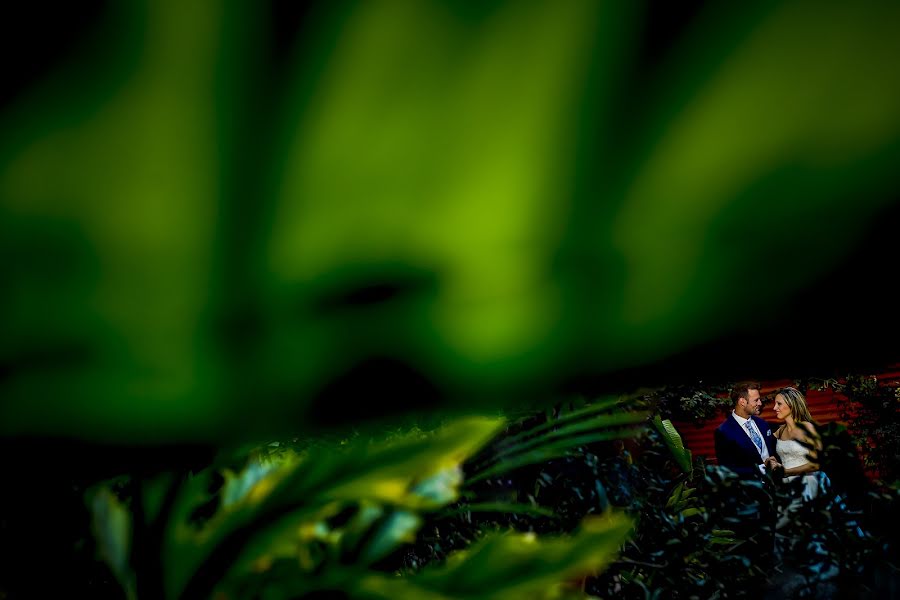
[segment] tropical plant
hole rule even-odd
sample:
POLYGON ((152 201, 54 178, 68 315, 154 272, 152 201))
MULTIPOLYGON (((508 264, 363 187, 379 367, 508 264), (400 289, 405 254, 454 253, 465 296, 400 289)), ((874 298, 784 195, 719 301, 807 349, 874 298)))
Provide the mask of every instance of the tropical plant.
POLYGON ((577 448, 595 443, 636 436, 644 430, 643 423, 649 414, 645 412, 628 412, 614 409, 633 402, 638 398, 634 395, 630 397, 609 397, 586 403, 579 408, 557 409, 547 414, 544 422, 526 424, 516 433, 499 438, 468 465, 467 486, 496 477, 519 467, 540 463, 570 455, 577 448))
POLYGON ((590 582, 587 589, 602 597, 698 597, 728 596, 748 585, 759 586, 765 582, 753 570, 741 567, 746 549, 730 527, 728 506, 736 501, 717 489, 739 487, 733 476, 717 471, 709 472, 701 460, 693 460, 672 423, 657 416, 652 419, 654 428, 638 450, 634 476, 633 503, 626 509, 638 519, 634 534, 615 563, 601 575, 590 582))
POLYGON ((835 390, 842 393, 846 398, 842 403, 842 417, 848 424, 848 428, 864 459, 866 467, 876 472, 879 477, 889 482, 900 482, 900 386, 895 382, 880 381, 877 376, 856 373, 849 375, 841 381, 833 380, 829 383, 835 390))
POLYGON ((782 597, 841 597, 865 590, 874 598, 889 595, 896 584, 897 538, 895 527, 881 524, 897 501, 896 490, 877 493, 866 482, 849 439, 834 427, 822 427, 822 463, 835 480, 814 502, 801 504, 802 510, 780 529, 774 529, 775 517, 801 493, 795 486, 743 481, 727 470, 695 460, 687 466, 679 434, 671 424, 657 417, 652 420, 654 428, 637 449, 630 504, 626 510, 636 518, 635 531, 616 561, 598 577, 588 580, 586 590, 601 597, 674 597, 744 597, 752 593, 782 597), (858 494, 850 498, 838 489, 838 484, 856 486, 858 494), (771 561, 760 558, 767 552, 771 561), (758 525, 747 526, 748 519, 758 525))
POLYGON ((712 418, 720 417, 721 413, 730 408, 732 403, 728 395, 728 386, 724 384, 706 383, 698 380, 696 383, 664 386, 650 395, 650 400, 655 403, 660 414, 666 417, 680 421, 701 424, 712 418))
POLYGON ((456 501, 463 478, 462 464, 504 427, 502 419, 468 418, 451 422, 434 432, 416 432, 375 443, 358 439, 330 448, 310 444, 305 451, 257 452, 240 471, 224 469, 216 484, 216 467, 178 477, 169 472, 137 482, 136 493, 123 501, 107 486, 99 486, 91 496, 98 547, 129 598, 206 598, 215 594, 229 598, 297 598, 338 591, 346 597, 375 598, 542 598, 566 589, 565 583, 598 570, 612 560, 631 526, 628 517, 610 512, 581 522, 578 530, 564 537, 543 538, 510 532, 483 536, 468 547, 418 571, 399 578, 383 567, 386 558, 414 540, 426 517, 456 501), (206 514, 212 498, 215 510, 206 514))
POLYGON ((568 534, 578 529, 583 519, 595 516, 606 517, 615 506, 626 506, 629 484, 618 479, 616 473, 606 472, 607 463, 598 458, 625 439, 643 434, 648 413, 637 408, 638 393, 629 396, 601 398, 594 402, 582 400, 563 402, 549 409, 530 414, 510 423, 506 430, 463 465, 466 475, 459 501, 446 509, 428 515, 416 544, 405 552, 398 567, 414 571, 431 562, 442 562, 453 551, 465 547, 486 532, 510 530, 544 534, 568 534))

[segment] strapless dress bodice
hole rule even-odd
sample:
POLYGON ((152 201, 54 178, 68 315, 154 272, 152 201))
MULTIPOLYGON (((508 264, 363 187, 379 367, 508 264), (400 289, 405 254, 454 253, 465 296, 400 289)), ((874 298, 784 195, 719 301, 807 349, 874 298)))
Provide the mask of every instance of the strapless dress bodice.
POLYGON ((810 462, 808 456, 809 450, 799 442, 795 440, 780 440, 779 438, 776 442, 776 449, 784 467, 787 469, 797 467, 810 462))
MULTIPOLYGON (((776 439, 776 450, 780 458, 785 469, 788 469, 800 466, 810 462, 808 456, 809 450, 799 442, 795 440, 784 440, 776 439)), ((797 475, 785 477, 784 482, 789 483, 799 478, 803 480, 801 497, 806 500, 810 500, 818 495, 818 484, 817 473, 807 473, 809 474, 797 475)))

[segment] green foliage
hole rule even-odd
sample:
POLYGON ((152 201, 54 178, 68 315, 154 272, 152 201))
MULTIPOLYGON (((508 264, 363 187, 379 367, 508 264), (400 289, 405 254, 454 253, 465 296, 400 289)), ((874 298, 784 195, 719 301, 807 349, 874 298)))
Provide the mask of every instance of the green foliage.
POLYGON ((90 508, 93 516, 92 527, 97 544, 98 553, 101 559, 106 562, 125 592, 126 596, 129 600, 135 598, 135 587, 134 574, 129 564, 132 521, 128 511, 114 494, 107 487, 100 487, 89 494, 90 508))
POLYGON ((874 493, 856 464, 847 460, 835 460, 841 453, 853 451, 852 446, 825 427, 822 440, 829 451, 823 455, 823 465, 835 483, 813 501, 801 504, 786 525, 775 530, 776 516, 800 495, 797 486, 741 480, 725 469, 695 463, 694 476, 688 480, 683 470, 671 468, 674 457, 669 451, 659 452, 666 444, 656 432, 644 440, 634 470, 631 510, 639 516, 635 531, 618 559, 585 589, 601 597, 742 597, 750 595, 785 597, 853 597, 862 589, 868 589, 874 598, 889 594, 895 585, 898 551, 896 527, 883 520, 898 506, 896 491, 874 493), (847 484, 854 486, 859 494, 849 495, 844 491, 847 484), (855 473, 844 473, 841 469, 854 467, 855 473))
MULTIPOLYGON (((895 529, 881 523, 896 505, 895 493, 869 494, 871 488, 853 457, 851 441, 829 426, 822 428, 823 446, 822 460, 833 484, 815 503, 806 504, 785 529, 774 530, 775 516, 800 494, 794 486, 740 480, 726 470, 710 467, 695 459, 689 472, 679 464, 684 458, 671 428, 664 427, 662 419, 645 436, 629 442, 630 452, 615 443, 597 442, 564 457, 523 468, 472 485, 470 494, 533 501, 554 507, 554 518, 534 513, 456 512, 428 517, 414 550, 405 556, 406 564, 414 568, 441 559, 482 532, 508 528, 539 532, 569 531, 585 516, 619 507, 635 519, 635 529, 620 556, 598 576, 583 581, 585 591, 599 597, 740 597, 749 593, 772 594, 792 597, 812 594, 836 597, 866 586, 877 596, 891 589, 897 549, 895 529), (776 561, 773 554, 776 546, 781 554, 776 561)), ((524 432, 553 421, 552 412, 533 417, 518 427, 524 432)), ((508 434, 511 440, 521 439, 514 424, 508 434)))
POLYGON ((693 465, 691 452, 684 445, 680 435, 669 419, 662 420, 657 414, 651 421, 655 427, 677 463, 689 478, 693 472, 693 465))
POLYGON ((376 442, 357 435, 325 441, 312 439, 265 445, 239 461, 235 456, 192 474, 167 472, 118 478, 87 496, 94 513, 95 546, 128 597, 168 597, 289 598, 333 594, 359 598, 578 597, 728 597, 782 590, 785 597, 807 594, 836 597, 862 588, 884 597, 896 582, 898 530, 892 517, 898 505, 897 489, 875 489, 861 473, 850 436, 836 427, 822 427, 822 463, 833 484, 830 492, 794 511, 790 522, 773 533, 782 558, 773 564, 759 559, 765 537, 748 525, 763 506, 783 510, 800 490, 740 481, 725 471, 694 461, 692 476, 679 465, 679 452, 662 420, 639 438, 574 445, 565 456, 508 470, 468 485, 465 476, 502 449, 626 407, 600 400, 595 411, 574 402, 506 425, 496 420, 467 420, 436 431, 391 431, 376 442))
POLYGON ((635 503, 629 508, 639 514, 639 522, 633 537, 612 569, 592 583, 593 589, 602 593, 661 597, 683 594, 687 596, 719 593, 728 596, 751 582, 751 572, 744 570, 726 574, 741 559, 740 543, 727 523, 718 517, 717 502, 729 503, 741 501, 737 498, 726 499, 710 496, 705 466, 701 462, 695 466, 681 443, 680 435, 671 423, 656 416, 654 420, 656 435, 648 438, 640 454, 644 458, 633 467, 639 472, 632 479, 635 483, 635 503), (665 448, 667 452, 657 453, 653 447, 665 448), (669 467, 674 462, 678 467, 677 471, 669 467))
POLYGON ((701 381, 691 385, 678 385, 666 386, 648 395, 648 400, 655 404, 658 410, 663 417, 685 422, 701 424, 711 419, 721 417, 723 413, 731 409, 732 403, 728 395, 729 387, 723 384, 705 383, 701 381))
POLYGON ((661 52, 643 52, 655 7, 628 2, 491 2, 477 9, 455 1, 314 3, 296 35, 288 41, 273 2, 134 0, 106 4, 75 36, 81 41, 13 95, 0 114, 0 279, 11 292, 2 294, 0 354, 7 375, 0 383, 0 434, 156 443, 184 440, 226 444, 425 411, 467 413, 551 398, 574 381, 642 367, 733 331, 734 324, 774 312, 797 291, 836 265, 895 194, 900 120, 899 9, 888 1, 765 3, 699 11, 696 24, 661 52), (740 295, 723 282, 749 280, 762 271, 775 294, 740 295), (356 411, 344 410, 349 398, 378 398, 356 411), (665 56, 665 65, 644 62, 649 54, 665 56), (794 241, 788 254, 772 241, 794 241))
MULTIPOLYGON (((496 436, 505 423, 499 419, 469 418, 454 421, 433 432, 413 431, 376 442, 348 439, 336 445, 305 444, 301 453, 271 445, 264 451, 254 453, 242 468, 218 471, 212 467, 179 479, 166 474, 137 481, 139 492, 130 498, 131 512, 107 489, 99 488, 92 501, 102 558, 108 562, 130 597, 205 598, 219 592, 235 598, 287 598, 328 591, 361 598, 543 598, 557 595, 573 579, 598 570, 611 561, 631 527, 629 518, 612 513, 582 522, 578 531, 570 535, 536 539, 533 534, 486 534, 460 552, 447 555, 446 563, 398 577, 383 569, 390 556, 414 542, 427 519, 447 519, 463 510, 462 506, 453 507, 463 483, 463 464, 496 436), (201 515, 212 503, 211 515, 201 515)), ((463 507, 467 513, 499 513, 547 516, 553 513, 538 506, 468 500, 463 507)), ((607 419, 604 426, 620 424, 616 419, 607 419)))
POLYGON ((854 406, 844 405, 844 418, 857 446, 861 451, 867 467, 876 471, 881 478, 889 482, 900 482, 900 387, 881 381, 875 376, 859 374, 851 374, 841 381, 833 380, 829 382, 836 391, 842 392, 854 406))
MULTIPOLYGON (((380 505, 390 506, 394 512, 378 527, 385 528, 367 549, 359 549, 366 556, 375 556, 381 552, 378 546, 403 537, 395 528, 419 525, 413 512, 437 508, 456 498, 457 487, 461 480, 460 463, 495 434, 501 422, 482 419, 468 419, 456 423, 427 438, 414 437, 380 445, 356 444, 337 452, 314 449, 302 457, 291 457, 247 488, 248 492, 235 503, 229 504, 198 532, 182 527, 195 501, 190 488, 183 490, 176 501, 166 555, 170 560, 168 591, 169 597, 195 597, 198 588, 204 593, 210 592, 211 574, 229 568, 240 556, 243 563, 272 559, 264 549, 278 545, 284 531, 293 532, 337 512, 345 502, 374 504, 361 512, 364 517, 353 526, 367 530, 382 516, 380 505), (265 543, 249 543, 260 536, 265 543)), ((255 467, 242 477, 256 479, 255 467)))
MULTIPOLYGON (((614 557, 631 526, 631 521, 621 514, 584 519, 580 530, 571 535, 557 539, 536 536, 532 533, 515 533, 489 536, 462 552, 451 555, 444 566, 426 568, 408 581, 415 587, 402 596, 394 595, 391 589, 383 596, 386 600, 393 597, 420 598, 417 588, 441 598, 493 598, 513 600, 517 598, 555 598, 569 582, 569 595, 574 598, 579 590, 570 584, 586 574, 602 570, 614 557)), ((405 591, 401 585, 395 591, 405 591)))
POLYGON ((626 406, 634 402, 634 397, 609 397, 576 409, 561 411, 554 417, 502 439, 487 449, 481 461, 472 465, 467 480, 468 485, 498 476, 517 468, 544 462, 565 456, 577 448, 599 442, 636 436, 644 430, 643 423, 647 420, 648 412, 634 411, 627 412, 623 410, 612 411, 614 407, 626 406))

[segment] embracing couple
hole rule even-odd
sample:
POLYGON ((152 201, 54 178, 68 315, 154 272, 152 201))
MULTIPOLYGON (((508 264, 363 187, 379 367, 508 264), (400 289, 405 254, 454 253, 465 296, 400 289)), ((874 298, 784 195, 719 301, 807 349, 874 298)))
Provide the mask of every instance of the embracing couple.
POLYGON ((759 383, 754 382, 742 382, 734 386, 731 392, 733 411, 714 432, 716 457, 720 466, 728 468, 744 478, 756 478, 768 474, 788 482, 802 478, 802 499, 809 500, 816 496, 819 490, 819 466, 815 462, 815 451, 818 437, 803 394, 793 387, 780 388, 775 394, 773 407, 776 418, 784 423, 773 432, 766 421, 759 417, 762 405, 759 383))
MULTIPOLYGON (((773 432, 768 423, 759 416, 762 405, 759 383, 753 382, 742 382, 734 386, 731 392, 733 411, 714 432, 716 457, 719 465, 725 467, 746 478, 769 474, 790 477, 805 476, 818 471, 818 465, 809 459, 810 449, 806 446, 818 438, 804 396, 792 386, 780 389, 775 393, 773 410, 777 419, 784 423, 773 432)), ((815 495, 815 489, 804 490, 804 496, 808 498, 815 495)))
MULTIPOLYGON (((743 543, 747 543, 743 556, 759 565, 768 565, 770 556, 774 559, 772 576, 783 573, 781 563, 794 564, 794 574, 801 565, 815 564, 818 581, 825 581, 839 573, 838 566, 831 563, 828 532, 809 527, 809 515, 821 513, 820 508, 827 507, 829 522, 855 528, 856 535, 862 538, 866 535, 853 519, 848 519, 847 506, 833 488, 828 477, 817 464, 823 445, 814 425, 804 395, 794 387, 785 387, 774 391, 774 416, 783 423, 774 430, 759 415, 762 405, 759 383, 743 382, 734 386, 731 393, 733 411, 714 432, 715 448, 719 466, 739 475, 738 485, 729 489, 731 498, 720 506, 722 523, 743 543), (741 490, 740 495, 733 496, 735 488, 741 490), (785 493, 772 493, 780 487, 785 493)), ((794 583, 788 579, 759 579, 755 583, 766 597, 789 597, 780 595, 794 583)))

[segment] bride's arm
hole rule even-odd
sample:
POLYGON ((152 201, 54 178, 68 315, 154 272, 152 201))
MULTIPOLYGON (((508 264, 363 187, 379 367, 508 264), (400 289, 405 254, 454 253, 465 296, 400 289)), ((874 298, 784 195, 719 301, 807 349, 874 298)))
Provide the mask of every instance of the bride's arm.
POLYGON ((798 466, 785 469, 784 475, 787 476, 793 475, 797 475, 814 472, 819 470, 819 467, 816 463, 808 462, 798 466))

